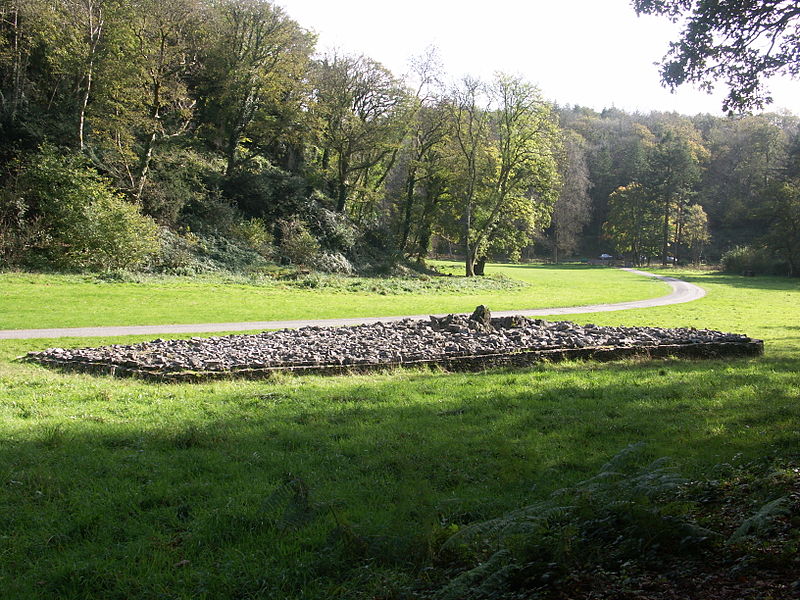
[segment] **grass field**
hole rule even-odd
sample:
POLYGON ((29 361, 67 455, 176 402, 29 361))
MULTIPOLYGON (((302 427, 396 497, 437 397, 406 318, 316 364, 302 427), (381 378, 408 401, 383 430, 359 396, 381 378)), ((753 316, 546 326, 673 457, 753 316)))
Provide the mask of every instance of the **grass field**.
MULTIPOLYGON (((678 275, 707 289, 707 297, 689 304, 576 317, 582 322, 705 327, 745 333, 766 340, 764 358, 705 362, 676 361, 559 364, 477 374, 406 372, 336 378, 282 377, 270 382, 235 381, 201 385, 162 385, 54 372, 12 360, 16 355, 54 345, 89 345, 130 342, 136 338, 3 341, 0 345, 0 590, 10 598, 399 598, 410 583, 425 578, 441 544, 454 527, 496 516, 591 475, 610 457, 631 443, 646 442, 645 457, 671 456, 688 477, 710 476, 726 464, 770 456, 796 456, 800 445, 800 282, 793 280, 682 272, 678 275)), ((590 271, 580 272, 582 297, 602 301, 602 286, 590 271)), ((14 326, 42 326, 50 309, 12 318, 14 326)), ((553 277, 550 269, 525 269, 531 281, 553 277)), ((585 304, 564 294, 562 304, 585 304)))
POLYGON ((0 274, 0 329, 71 327, 106 325, 144 325, 330 318, 349 316, 382 316, 472 311, 478 304, 485 304, 496 310, 573 306, 603 302, 618 302, 662 296, 670 291, 663 282, 612 269, 580 266, 538 267, 491 265, 490 272, 500 278, 429 277, 416 279, 309 276, 296 281, 238 278, 233 283, 218 277, 199 282, 185 277, 146 278, 139 282, 120 282, 93 276, 10 273, 0 274))

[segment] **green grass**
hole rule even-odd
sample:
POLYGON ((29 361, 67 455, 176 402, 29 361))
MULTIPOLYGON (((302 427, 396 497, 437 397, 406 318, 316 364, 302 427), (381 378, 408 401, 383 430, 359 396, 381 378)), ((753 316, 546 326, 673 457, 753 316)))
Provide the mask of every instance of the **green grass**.
POLYGON ((617 270, 577 266, 539 266, 491 265, 490 273, 509 278, 510 284, 491 278, 434 277, 410 280, 313 276, 292 283, 260 279, 247 283, 230 283, 220 278, 197 282, 189 278, 165 277, 139 282, 116 282, 93 276, 10 273, 0 274, 0 329, 67 327, 107 325, 143 325, 331 318, 350 316, 382 316, 472 311, 478 304, 485 304, 494 310, 573 306, 602 302, 617 302, 662 296, 670 291, 666 284, 617 270))
POLYGON ((56 372, 12 360, 25 352, 55 345, 89 345, 130 342, 138 338, 3 341, 0 345, 0 587, 8 598, 382 598, 423 575, 450 526, 496 516, 586 477, 626 445, 644 440, 648 457, 672 455, 686 476, 709 475, 720 462, 797 452, 800 442, 800 288, 797 280, 737 277, 686 272, 679 275, 708 289, 707 298, 683 305, 575 317, 582 322, 704 327, 742 332, 767 341, 764 358, 700 362, 678 361, 557 364, 522 370, 464 374, 405 372, 337 378, 283 377, 271 382, 234 381, 200 385, 164 385, 56 372))

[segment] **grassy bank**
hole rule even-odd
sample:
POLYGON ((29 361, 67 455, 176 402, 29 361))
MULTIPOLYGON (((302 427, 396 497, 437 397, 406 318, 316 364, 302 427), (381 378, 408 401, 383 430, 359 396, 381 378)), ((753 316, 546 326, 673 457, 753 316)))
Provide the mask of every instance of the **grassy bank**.
POLYGON ((577 317, 582 322, 704 327, 743 332, 766 340, 766 355, 759 359, 700 362, 669 361, 543 365, 517 372, 499 371, 476 374, 404 372, 349 378, 280 378, 272 382, 222 382, 205 385, 161 385, 53 372, 12 360, 17 355, 56 344, 89 345, 133 341, 126 339, 5 341, 0 348, 0 586, 10 598, 386 598, 426 575, 420 569, 435 563, 439 546, 456 527, 493 517, 592 475, 612 455, 631 443, 646 442, 644 459, 670 455, 689 478, 714 474, 724 463, 796 453, 800 440, 800 291, 797 280, 743 278, 686 272, 679 275, 708 289, 707 298, 683 305, 577 317))
POLYGON ((101 277, 18 273, 0 273, 0 329, 92 326, 97 325, 148 325, 182 323, 228 322, 443 313, 472 311, 478 304, 487 304, 495 310, 571 306, 603 302, 619 302, 660 296, 669 292, 667 284, 613 269, 579 266, 540 266, 492 265, 489 270, 495 278, 427 277, 413 279, 344 277, 313 275, 294 281, 278 281, 268 278, 236 278, 208 277, 204 280, 176 277, 142 278, 122 282, 101 277))

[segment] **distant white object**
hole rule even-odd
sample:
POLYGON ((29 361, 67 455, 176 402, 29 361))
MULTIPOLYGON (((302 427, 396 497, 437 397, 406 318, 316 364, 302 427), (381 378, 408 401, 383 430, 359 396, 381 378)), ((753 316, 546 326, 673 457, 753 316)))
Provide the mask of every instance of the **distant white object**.
POLYGON ((606 253, 602 253, 599 258, 605 260, 612 259, 613 257, 613 256, 606 253))

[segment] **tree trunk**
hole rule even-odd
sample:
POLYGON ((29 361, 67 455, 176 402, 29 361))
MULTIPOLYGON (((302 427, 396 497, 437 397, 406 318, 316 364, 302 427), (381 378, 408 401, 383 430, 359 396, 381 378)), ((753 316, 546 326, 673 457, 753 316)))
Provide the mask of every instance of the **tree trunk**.
POLYGON ((406 188, 404 212, 404 216, 401 234, 401 241, 399 246, 399 250, 401 254, 405 253, 408 241, 410 235, 412 218, 413 214, 414 196, 416 184, 416 170, 411 167, 406 180, 406 188))
POLYGON ((15 121, 22 98, 22 83, 24 68, 23 69, 22 52, 20 47, 21 35, 19 28, 19 9, 14 6, 10 23, 14 30, 13 49, 14 58, 13 61, 13 87, 10 114, 11 120, 15 121))
POLYGON ((140 202, 149 172, 157 136, 157 132, 153 132, 148 138, 142 155, 140 159, 140 163, 137 176, 136 188, 134 194, 137 201, 140 202))
POLYGON ((474 272, 475 276, 485 276, 485 266, 487 261, 487 257, 482 256, 475 261, 474 272))
POLYGON ((95 4, 90 0, 86 5, 86 11, 89 46, 89 52, 85 76, 85 86, 82 97, 79 104, 79 112, 78 135, 79 149, 84 151, 85 145, 85 131, 86 113, 90 96, 93 81, 95 57, 102 33, 104 22, 102 12, 102 7, 99 7, 97 16, 95 21, 95 4))
POLYGON ((475 259, 474 252, 470 242, 471 218, 471 207, 470 203, 467 203, 464 216, 464 239, 465 261, 465 277, 474 277, 474 263, 475 259))
POLYGON ((662 232, 662 266, 667 266, 668 262, 669 232, 669 223, 670 225, 669 211, 671 204, 670 200, 666 199, 664 203, 664 210, 662 232))
POLYGON ((337 212, 344 213, 346 207, 348 191, 347 186, 347 179, 349 167, 346 157, 340 157, 338 168, 338 175, 336 184, 337 212))

